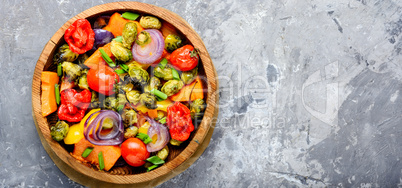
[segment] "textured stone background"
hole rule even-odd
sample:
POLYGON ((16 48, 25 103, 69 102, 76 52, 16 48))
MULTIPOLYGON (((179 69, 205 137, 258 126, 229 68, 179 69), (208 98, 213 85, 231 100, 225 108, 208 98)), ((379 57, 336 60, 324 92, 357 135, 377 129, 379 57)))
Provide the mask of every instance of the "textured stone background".
MULTIPOLYGON (((401 95, 402 81, 402 0, 346 0, 342 1, 320 0, 302 1, 298 0, 268 1, 262 0, 232 1, 209 0, 184 1, 170 0, 162 1, 150 0, 145 2, 157 5, 177 13, 190 23, 203 39, 218 72, 220 84, 220 115, 210 145, 199 159, 186 171, 161 185, 160 187, 311 187, 335 186, 344 187, 402 187, 402 164, 400 159, 402 155, 402 99, 401 95)), ((68 179, 54 164, 41 145, 31 116, 31 82, 34 66, 46 42, 68 19, 90 7, 112 1, 78 1, 68 0, 46 1, 2 0, 0 8, 0 155, 0 187, 80 187, 80 185, 68 179)))

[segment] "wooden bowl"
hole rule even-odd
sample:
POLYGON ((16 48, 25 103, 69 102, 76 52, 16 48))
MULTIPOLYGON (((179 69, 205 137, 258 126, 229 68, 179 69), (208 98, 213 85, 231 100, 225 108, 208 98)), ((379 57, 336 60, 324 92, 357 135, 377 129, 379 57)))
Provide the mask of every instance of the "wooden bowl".
POLYGON ((208 53, 200 37, 191 27, 186 21, 176 14, 168 10, 153 5, 136 2, 115 2, 101 5, 90 8, 77 15, 65 23, 52 37, 43 50, 37 62, 33 76, 32 89, 32 107, 33 115, 37 130, 41 140, 42 144, 52 159, 59 168, 64 173, 70 178, 77 182, 87 186, 131 186, 135 185, 140 186, 155 186, 179 174, 187 168, 200 156, 207 146, 211 137, 218 112, 218 83, 216 71, 208 53), (116 168, 106 172, 96 170, 87 165, 80 162, 72 157, 67 149, 57 142, 52 139, 50 135, 50 127, 54 122, 55 113, 47 117, 41 116, 41 82, 40 80, 42 71, 55 70, 55 65, 53 65, 52 58, 57 48, 64 43, 63 35, 66 29, 77 19, 85 18, 91 21, 95 18, 101 15, 110 15, 115 12, 124 12, 130 11, 148 15, 153 15, 170 24, 178 30, 187 40, 187 42, 199 49, 201 62, 200 72, 206 79, 204 84, 208 89, 205 94, 207 106, 203 119, 184 146, 175 148, 172 148, 166 163, 162 166, 150 172, 138 172, 130 168, 116 168))

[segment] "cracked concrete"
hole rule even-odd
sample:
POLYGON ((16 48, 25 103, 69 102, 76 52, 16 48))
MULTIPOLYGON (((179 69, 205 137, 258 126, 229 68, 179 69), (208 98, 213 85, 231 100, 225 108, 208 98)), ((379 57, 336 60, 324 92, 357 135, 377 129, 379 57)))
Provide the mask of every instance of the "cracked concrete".
MULTIPOLYGON (((182 16, 201 36, 211 56, 219 77, 220 114, 210 145, 199 159, 189 169, 158 187, 395 187, 402 186, 401 140, 402 132, 402 100, 401 96, 402 80, 402 2, 397 0, 374 1, 362 0, 324 1, 317 0, 307 1, 290 0, 276 1, 201 0, 187 1, 169 0, 165 1, 145 0, 141 2, 154 4, 168 9, 182 16)), ((38 0, 28 1, 2 1, 0 20, 0 81, 0 119, 0 149, 4 152, 0 157, 0 187, 77 187, 81 186, 67 178, 53 163, 41 146, 31 115, 31 80, 34 66, 45 44, 61 25, 75 15, 93 6, 113 1, 82 1, 60 0, 47 2, 38 0)))

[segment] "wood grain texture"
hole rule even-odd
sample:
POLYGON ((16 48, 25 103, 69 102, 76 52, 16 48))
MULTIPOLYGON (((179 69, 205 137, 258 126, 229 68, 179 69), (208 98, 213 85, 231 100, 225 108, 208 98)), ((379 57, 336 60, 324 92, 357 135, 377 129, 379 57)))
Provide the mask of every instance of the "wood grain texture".
POLYGON ((45 46, 37 62, 33 76, 32 89, 32 108, 35 124, 44 147, 57 166, 69 177, 75 181, 87 186, 130 186, 134 185, 141 186, 155 186, 177 175, 189 167, 202 153, 208 145, 210 140, 218 113, 218 85, 217 74, 211 59, 200 37, 191 27, 186 21, 176 14, 168 10, 148 4, 136 2, 116 2, 93 7, 75 16, 68 21, 59 29, 45 46), (76 160, 57 142, 51 139, 50 134, 50 121, 45 117, 41 117, 41 100, 40 102, 41 89, 40 76, 43 71, 52 69, 52 58, 57 47, 64 42, 63 37, 65 30, 76 20, 82 18, 91 19, 103 14, 110 14, 114 12, 123 12, 130 11, 149 15, 153 15, 174 26, 187 40, 190 43, 200 50, 200 56, 205 76, 204 81, 208 89, 206 97, 207 106, 203 119, 186 147, 176 149, 170 154, 172 158, 167 160, 168 162, 153 171, 135 174, 132 169, 122 168, 115 168, 109 173, 97 171, 83 164, 76 160))

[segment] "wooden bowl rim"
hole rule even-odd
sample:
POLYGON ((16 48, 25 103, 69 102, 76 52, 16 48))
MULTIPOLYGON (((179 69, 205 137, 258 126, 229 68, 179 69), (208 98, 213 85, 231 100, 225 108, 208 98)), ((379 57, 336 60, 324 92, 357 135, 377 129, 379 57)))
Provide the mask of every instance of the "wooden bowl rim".
POLYGON ((118 184, 131 184, 147 182, 166 175, 190 158, 202 143, 211 126, 214 126, 218 112, 218 83, 216 71, 206 48, 198 34, 194 30, 185 20, 176 14, 166 9, 145 3, 135 2, 114 2, 95 6, 80 13, 69 20, 56 32, 45 46, 36 64, 32 84, 32 101, 33 115, 35 122, 39 128, 38 134, 42 134, 47 143, 55 154, 59 158, 65 163, 80 173, 100 181, 118 184), (130 175, 113 175, 103 172, 93 170, 72 157, 62 146, 51 138, 49 127, 46 117, 42 117, 41 113, 40 88, 41 85, 40 80, 41 74, 46 64, 49 60, 50 55, 62 38, 66 29, 77 19, 86 18, 108 12, 119 12, 128 10, 142 12, 158 17, 168 22, 185 35, 189 41, 197 47, 200 51, 200 57, 204 68, 208 83, 207 102, 208 105, 205 111, 204 117, 193 138, 185 149, 177 156, 173 160, 168 162, 162 166, 150 172, 130 175), (178 20, 169 20, 169 18, 174 18, 178 20))

